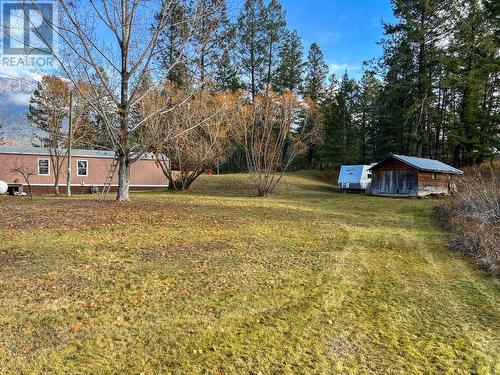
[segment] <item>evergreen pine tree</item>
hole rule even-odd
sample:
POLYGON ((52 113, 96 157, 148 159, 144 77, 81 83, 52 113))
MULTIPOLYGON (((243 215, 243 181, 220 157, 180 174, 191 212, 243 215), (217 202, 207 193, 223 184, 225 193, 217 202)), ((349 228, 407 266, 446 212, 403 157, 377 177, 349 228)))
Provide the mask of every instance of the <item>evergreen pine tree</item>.
POLYGON ((265 19, 264 28, 265 61, 266 69, 265 81, 262 84, 268 91, 272 83, 280 58, 279 53, 283 45, 283 37, 286 33, 286 28, 285 13, 280 3, 276 0, 271 0, 269 4, 265 9, 264 14, 265 19))
POLYGON ((418 156, 429 156, 431 152, 431 128, 433 105, 435 98, 432 83, 437 77, 440 53, 438 43, 447 33, 449 15, 449 2, 440 0, 392 0, 394 13, 398 20, 398 24, 386 26, 385 34, 392 39, 395 44, 409 42, 410 52, 413 58, 412 74, 407 76, 412 82, 415 92, 413 105, 408 108, 408 119, 413 125, 412 142, 414 146, 412 152, 418 156))
MULTIPOLYGON (((319 47, 316 43, 313 43, 309 49, 308 58, 304 65, 305 75, 303 91, 303 96, 309 98, 318 105, 325 93, 325 82, 328 72, 328 67, 324 61, 323 54, 319 47)), ((306 155, 307 161, 307 167, 310 168, 314 167, 314 162, 317 157, 317 152, 316 147, 310 147, 306 155)))
POLYGON ((381 87, 381 83, 376 77, 375 73, 372 71, 365 71, 361 79, 360 85, 359 102, 359 124, 360 160, 364 163, 368 163, 376 158, 376 144, 377 104, 377 100, 380 94, 381 87))
POLYGON ((491 8, 485 7, 479 0, 469 0, 463 2, 460 7, 462 16, 458 18, 449 51, 452 63, 451 68, 452 88, 458 91, 458 117, 460 121, 451 128, 451 137, 454 141, 453 150, 453 164, 458 165, 469 165, 480 162, 486 157, 490 157, 498 145, 498 136, 499 132, 498 121, 499 104, 497 98, 499 94, 499 77, 500 65, 498 59, 498 19, 492 18, 489 12, 491 8))
POLYGON ((215 74, 215 89, 218 91, 236 91, 242 87, 238 73, 237 69, 231 60, 231 56, 228 50, 225 50, 221 58, 215 74))
POLYGON ((63 128, 63 120, 67 117, 69 104, 69 93, 68 84, 58 77, 54 76, 44 76, 37 86, 30 99, 27 118, 34 126, 42 131, 45 134, 41 140, 43 144, 49 151, 51 162, 52 175, 54 179, 54 186, 56 195, 59 195, 59 178, 65 157, 65 152, 61 149, 66 146, 67 137, 63 128))
POLYGON ((279 52, 279 65, 274 80, 273 86, 276 91, 280 92, 287 90, 294 92, 298 91, 301 87, 304 67, 303 58, 303 48, 301 40, 296 30, 294 30, 286 33, 283 44, 279 52))
POLYGON ((331 91, 331 95, 326 96, 322 105, 325 121, 325 142, 319 153, 321 159, 336 165, 359 162, 361 158, 359 143, 360 137, 356 121, 358 106, 359 89, 357 82, 349 77, 346 70, 337 88, 331 91))
POLYGON ((392 0, 393 8, 398 21, 393 25, 385 25, 384 55, 381 61, 383 80, 383 86, 378 102, 378 114, 376 138, 376 154, 380 157, 389 152, 395 152, 442 159, 457 166, 478 163, 496 153, 499 137, 498 121, 499 105, 497 98, 499 94, 499 77, 498 50, 499 20, 496 16, 496 5, 488 0, 392 0))
MULTIPOLYGON (((379 109, 377 123, 376 158, 381 159, 390 153, 409 154, 414 154, 415 134, 416 130, 415 119, 411 117, 412 109, 416 108, 417 96, 417 90, 415 82, 416 72, 413 43, 405 34, 398 39, 391 38, 381 41, 384 48, 384 54, 381 60, 382 73, 384 77, 383 87, 377 102, 379 109)), ((392 26, 385 25, 386 32, 390 33, 392 26)))
MULTIPOLYGON (((92 132, 92 139, 90 142, 95 147, 113 150, 114 147, 112 139, 111 140, 105 124, 105 120, 102 115, 91 108, 89 108, 90 113, 89 115, 92 120, 92 125, 94 129, 92 132)), ((107 72, 101 68, 100 75, 94 74, 91 78, 96 91, 92 94, 96 96, 96 100, 100 103, 99 107, 108 109, 106 112, 108 116, 113 116, 113 106, 112 99, 107 91, 105 87, 108 83, 109 79, 107 72), (104 86, 99 76, 105 81, 104 86)))
POLYGON ((238 62, 242 73, 247 83, 247 87, 253 99, 261 89, 265 78, 266 70, 266 59, 265 26, 266 21, 265 12, 265 6, 262 0, 246 0, 241 14, 239 15, 237 24, 238 62))
POLYGON ((316 102, 323 96, 325 82, 328 72, 328 67, 324 61, 323 54, 319 46, 314 42, 310 47, 307 60, 305 64, 305 74, 303 94, 316 102))
POLYGON ((190 64, 189 57, 185 47, 189 33, 189 29, 190 25, 189 20, 191 18, 190 9, 186 0, 171 0, 170 8, 166 20, 166 24, 159 36, 159 53, 160 65, 168 80, 180 86, 187 85, 191 75, 189 68, 190 64))
POLYGON ((224 53, 232 43, 232 34, 227 12, 226 0, 197 0, 193 6, 192 25, 192 34, 193 64, 196 68, 196 76, 202 87, 205 85, 206 81, 213 81, 216 72, 219 64, 224 53))

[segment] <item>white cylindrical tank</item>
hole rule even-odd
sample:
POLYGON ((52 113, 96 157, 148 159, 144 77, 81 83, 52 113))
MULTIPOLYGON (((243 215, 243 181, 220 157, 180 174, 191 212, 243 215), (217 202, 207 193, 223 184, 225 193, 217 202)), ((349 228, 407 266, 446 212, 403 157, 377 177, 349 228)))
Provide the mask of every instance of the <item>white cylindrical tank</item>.
POLYGON ((0 195, 7 193, 8 189, 8 184, 5 182, 1 180, 0 181, 0 195))

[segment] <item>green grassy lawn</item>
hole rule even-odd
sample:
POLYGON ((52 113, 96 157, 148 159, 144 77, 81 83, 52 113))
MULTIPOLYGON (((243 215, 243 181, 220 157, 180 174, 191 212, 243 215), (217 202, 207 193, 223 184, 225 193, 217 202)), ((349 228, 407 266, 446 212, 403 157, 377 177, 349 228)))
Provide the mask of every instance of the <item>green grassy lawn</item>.
POLYGON ((481 271, 473 262, 443 246, 445 233, 433 224, 432 209, 440 201, 379 198, 339 193, 315 174, 289 174, 273 198, 256 198, 244 175, 202 177, 188 194, 164 193, 134 194, 132 203, 97 202, 86 196, 68 200, 49 197, 22 198, 0 197, 0 373, 128 374, 191 373, 221 374, 332 373, 412 373, 487 374, 500 373, 500 282, 481 271))

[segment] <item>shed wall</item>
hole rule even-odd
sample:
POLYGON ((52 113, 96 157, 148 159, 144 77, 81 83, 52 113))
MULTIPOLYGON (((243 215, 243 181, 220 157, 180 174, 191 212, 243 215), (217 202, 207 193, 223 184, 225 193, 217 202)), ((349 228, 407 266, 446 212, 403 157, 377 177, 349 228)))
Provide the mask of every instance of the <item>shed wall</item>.
POLYGON ((385 163, 372 170, 372 177, 371 194, 380 195, 418 196, 418 171, 414 168, 407 165, 397 160, 390 160, 385 163))
POLYGON ((388 195, 407 196, 422 197, 430 195, 445 194, 450 194, 450 186, 453 186, 454 175, 437 172, 432 172, 420 171, 398 160, 389 160, 372 170, 373 177, 371 191, 374 195, 388 195))
POLYGON ((381 165, 377 166, 376 169, 375 169, 371 171, 376 171, 395 170, 397 169, 402 170, 408 170, 417 171, 416 169, 398 160, 393 159, 386 162, 381 165))
POLYGON ((418 178, 419 191, 418 196, 425 196, 435 194, 450 194, 449 187, 450 182, 454 176, 448 174, 421 171, 418 178))

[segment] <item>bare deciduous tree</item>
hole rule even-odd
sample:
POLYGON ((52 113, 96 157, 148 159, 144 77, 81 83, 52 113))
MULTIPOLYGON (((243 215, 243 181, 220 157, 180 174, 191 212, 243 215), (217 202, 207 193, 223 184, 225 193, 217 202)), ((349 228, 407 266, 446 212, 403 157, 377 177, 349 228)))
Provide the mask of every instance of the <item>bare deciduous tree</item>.
POLYGON ((67 137, 63 128, 63 120, 68 116, 69 94, 68 84, 61 79, 55 76, 44 76, 38 85, 30 99, 29 109, 27 116, 29 121, 33 123, 35 127, 43 131, 44 135, 39 137, 41 142, 49 151, 54 180, 55 195, 59 195, 59 179, 68 151, 64 148, 67 137))
MULTIPOLYGON (((175 10, 176 1, 172 0, 155 1, 135 0, 95 0, 91 1, 79 0, 72 1, 58 0, 59 10, 61 15, 58 27, 54 27, 61 45, 55 56, 63 72, 102 120, 116 151, 119 162, 119 171, 117 200, 129 200, 129 179, 130 165, 141 158, 156 140, 159 134, 142 131, 148 122, 175 109, 189 98, 189 95, 176 101, 164 100, 165 106, 157 109, 143 117, 132 116, 134 112, 148 96, 149 91, 163 84, 168 72, 157 70, 156 61, 160 51, 158 44, 159 35, 165 27, 168 15, 175 10), (151 85, 145 92, 141 84, 146 75, 150 75, 153 80, 151 85), (79 82, 85 83, 90 90, 80 90, 79 82), (143 134, 149 134, 149 138, 145 139, 143 134), (104 89, 105 97, 101 94, 104 89)), ((173 69, 183 61, 177 60, 171 63, 168 69, 173 69)), ((27 2, 26 7, 33 7, 33 2, 27 2)), ((164 96, 170 94, 164 91, 164 96)))
MULTIPOLYGON (((191 97, 188 101, 176 110, 161 117, 156 125, 152 123, 153 131, 160 129, 160 139, 152 148, 164 173, 168 180, 170 189, 178 191, 189 189, 192 184, 200 175, 216 165, 237 143, 242 134, 237 118, 242 104, 240 93, 223 93, 213 94, 206 92, 199 92, 191 97), (164 155, 168 156, 167 160, 164 155)), ((149 105, 143 110, 147 112, 153 110, 150 106, 156 100, 148 100, 149 105)), ((182 98, 185 94, 178 88, 178 95, 182 98)))
POLYGON ((32 166, 31 167, 24 163, 20 160, 16 160, 10 169, 11 174, 19 174, 23 178, 26 183, 28 187, 28 194, 30 197, 31 200, 33 196, 32 192, 31 177, 37 175, 38 171, 37 171, 36 167, 32 166))
POLYGON ((293 161, 300 155, 306 152, 309 147, 320 142, 321 138, 320 114, 313 102, 307 100, 301 101, 292 93, 287 91, 280 95, 270 91, 268 95, 256 97, 252 106, 248 106, 244 126, 244 145, 248 168, 260 196, 267 196, 272 194, 283 175, 293 161))

